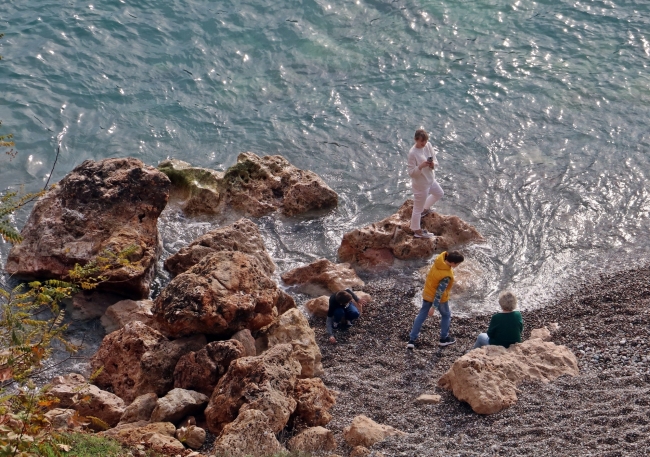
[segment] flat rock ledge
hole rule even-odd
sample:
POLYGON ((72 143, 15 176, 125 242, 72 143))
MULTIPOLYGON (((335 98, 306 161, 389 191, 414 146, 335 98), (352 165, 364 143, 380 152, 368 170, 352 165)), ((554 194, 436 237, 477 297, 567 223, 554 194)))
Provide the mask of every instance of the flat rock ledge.
POLYGON ((517 401, 517 385, 524 381, 538 381, 546 383, 564 375, 577 376, 579 372, 576 357, 567 347, 544 341, 540 338, 533 338, 521 343, 512 345, 507 349, 501 346, 486 346, 469 352, 455 361, 451 367, 438 381, 439 387, 452 391, 456 398, 469 404, 477 414, 493 414, 511 406, 517 401))
POLYGON ((436 235, 433 239, 415 238, 410 227, 410 222, 413 204, 413 200, 407 200, 396 213, 380 221, 359 229, 354 230, 345 234, 338 251, 338 258, 344 262, 349 262, 364 268, 386 267, 392 265, 395 258, 405 260, 429 258, 436 252, 446 250, 459 245, 475 242, 484 242, 483 238, 476 228, 465 222, 456 216, 441 215, 433 212, 422 218, 421 227, 436 235))

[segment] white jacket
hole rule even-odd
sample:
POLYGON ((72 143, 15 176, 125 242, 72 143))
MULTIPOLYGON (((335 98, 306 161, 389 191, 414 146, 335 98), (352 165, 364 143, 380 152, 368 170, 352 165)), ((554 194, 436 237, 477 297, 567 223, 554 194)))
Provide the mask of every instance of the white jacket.
POLYGON ((408 154, 408 172, 411 177, 412 183, 412 188, 414 193, 427 192, 435 179, 435 174, 434 170, 428 167, 425 167, 421 170, 418 169, 419 165, 427 160, 428 157, 433 157, 434 167, 438 168, 438 163, 435 150, 431 144, 428 141, 423 148, 412 147, 408 154))

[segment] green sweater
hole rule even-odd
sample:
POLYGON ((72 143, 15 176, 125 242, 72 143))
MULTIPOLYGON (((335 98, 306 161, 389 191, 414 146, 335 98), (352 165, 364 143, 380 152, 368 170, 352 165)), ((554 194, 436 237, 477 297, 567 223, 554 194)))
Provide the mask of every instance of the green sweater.
POLYGON ((509 313, 497 313, 492 316, 487 333, 489 338, 490 345, 500 345, 508 348, 511 344, 523 341, 521 337, 523 330, 523 322, 521 314, 519 311, 514 311, 509 313))

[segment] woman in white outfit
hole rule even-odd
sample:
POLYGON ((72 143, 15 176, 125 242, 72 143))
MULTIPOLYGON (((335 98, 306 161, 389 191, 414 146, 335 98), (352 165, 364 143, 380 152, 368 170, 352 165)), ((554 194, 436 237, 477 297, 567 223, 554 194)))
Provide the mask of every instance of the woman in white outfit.
POLYGON ((413 231, 415 237, 422 238, 432 238, 434 235, 421 228, 421 217, 429 213, 431 206, 443 197, 444 193, 441 187, 435 179, 435 169, 438 165, 434 148, 428 141, 429 135, 424 129, 420 129, 415 132, 415 144, 410 150, 408 156, 408 172, 411 177, 414 197, 414 202, 410 227, 413 231))

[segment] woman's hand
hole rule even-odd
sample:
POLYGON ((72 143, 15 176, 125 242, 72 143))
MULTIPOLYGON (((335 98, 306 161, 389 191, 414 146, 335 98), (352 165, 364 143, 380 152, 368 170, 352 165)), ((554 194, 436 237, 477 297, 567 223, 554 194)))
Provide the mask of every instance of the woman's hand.
POLYGON ((418 167, 419 170, 421 170, 426 167, 431 167, 431 164, 427 161, 423 161, 418 167))
POLYGON ((435 312, 435 308, 433 307, 432 306, 428 312, 428 316, 430 317, 433 316, 435 312))

